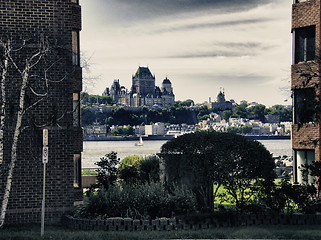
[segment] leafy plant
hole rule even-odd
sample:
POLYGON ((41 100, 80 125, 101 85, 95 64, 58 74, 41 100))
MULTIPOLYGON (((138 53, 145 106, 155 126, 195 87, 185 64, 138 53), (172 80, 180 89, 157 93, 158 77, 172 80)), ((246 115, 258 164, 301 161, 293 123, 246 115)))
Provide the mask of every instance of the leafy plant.
POLYGON ((120 160, 121 159, 117 158, 117 154, 116 152, 112 152, 107 154, 104 157, 100 158, 100 161, 95 163, 95 165, 99 166, 99 169, 95 170, 97 171, 97 182, 98 182, 96 187, 102 186, 106 189, 115 184, 117 179, 117 166, 120 160))
POLYGON ((132 185, 126 183, 110 186, 107 191, 104 187, 84 198, 84 204, 76 208, 75 214, 77 217, 96 218, 121 217, 128 217, 136 219, 154 219, 157 217, 169 217, 178 214, 184 214, 195 211, 195 198, 191 192, 185 188, 175 187, 170 193, 164 189, 160 183, 151 182, 151 183, 132 185))

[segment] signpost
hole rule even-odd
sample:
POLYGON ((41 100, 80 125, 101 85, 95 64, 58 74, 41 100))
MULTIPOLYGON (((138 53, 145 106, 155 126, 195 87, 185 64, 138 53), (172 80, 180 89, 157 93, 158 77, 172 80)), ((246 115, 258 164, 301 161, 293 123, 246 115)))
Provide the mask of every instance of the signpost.
POLYGON ((49 150, 48 145, 48 129, 43 129, 43 146, 42 153, 43 171, 43 196, 42 205, 41 224, 41 236, 45 235, 44 234, 44 228, 45 210, 45 190, 46 172, 46 163, 48 163, 48 154, 49 150))

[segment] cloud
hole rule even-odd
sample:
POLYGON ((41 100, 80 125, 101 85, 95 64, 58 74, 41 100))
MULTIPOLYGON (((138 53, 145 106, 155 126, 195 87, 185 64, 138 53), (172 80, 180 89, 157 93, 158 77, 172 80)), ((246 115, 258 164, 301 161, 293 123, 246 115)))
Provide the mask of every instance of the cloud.
POLYGON ((269 21, 273 20, 272 19, 266 18, 255 18, 251 19, 243 19, 215 22, 207 22, 199 23, 189 24, 178 26, 169 26, 165 28, 161 29, 154 30, 152 33, 158 33, 156 34, 162 33, 178 31, 194 30, 208 28, 228 27, 232 27, 240 25, 244 25, 253 24, 263 23, 269 21))
POLYGON ((229 51, 216 51, 212 52, 208 51, 203 51, 205 52, 191 53, 187 53, 185 54, 168 56, 168 58, 204 58, 223 57, 240 57, 252 56, 256 55, 252 52, 245 53, 229 51))
POLYGON ((203 47, 204 50, 185 51, 184 53, 178 53, 170 55, 164 56, 164 58, 215 58, 219 57, 234 58, 255 57, 263 51, 273 48, 273 46, 267 46, 262 43, 258 42, 215 42, 203 47))
POLYGON ((118 23, 127 23, 128 20, 133 22, 163 18, 163 19, 175 17, 181 14, 195 14, 201 11, 205 11, 211 14, 219 14, 226 13, 247 11, 254 8, 274 2, 279 0, 89 0, 96 5, 96 13, 107 19, 118 19, 118 23))

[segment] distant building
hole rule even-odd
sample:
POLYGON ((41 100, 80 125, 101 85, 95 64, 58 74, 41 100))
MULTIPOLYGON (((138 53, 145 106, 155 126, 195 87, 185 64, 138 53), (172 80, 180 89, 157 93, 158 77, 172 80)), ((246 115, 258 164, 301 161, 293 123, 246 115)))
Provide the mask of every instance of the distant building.
POLYGON ((164 135, 165 133, 165 127, 164 123, 159 122, 151 125, 145 125, 145 134, 148 135, 164 135))
POLYGON ((114 80, 113 84, 109 90, 102 93, 106 96, 111 96, 114 102, 118 105, 126 106, 131 107, 140 107, 144 106, 151 107, 167 107, 174 106, 175 100, 175 96, 173 92, 172 83, 167 77, 163 80, 161 88, 155 85, 155 77, 150 71, 148 67, 139 67, 136 72, 132 77, 132 86, 130 90, 126 89, 125 87, 120 85, 119 80, 114 80))
POLYGON ((264 118, 264 122, 267 123, 280 123, 280 115, 274 115, 268 114, 270 115, 265 115, 264 118))
POLYGON ((228 101, 226 101, 225 97, 225 93, 221 91, 220 91, 218 95, 217 96, 217 101, 215 102, 211 102, 211 97, 209 101, 208 107, 211 108, 223 111, 226 110, 231 110, 233 109, 233 105, 232 102, 228 101))

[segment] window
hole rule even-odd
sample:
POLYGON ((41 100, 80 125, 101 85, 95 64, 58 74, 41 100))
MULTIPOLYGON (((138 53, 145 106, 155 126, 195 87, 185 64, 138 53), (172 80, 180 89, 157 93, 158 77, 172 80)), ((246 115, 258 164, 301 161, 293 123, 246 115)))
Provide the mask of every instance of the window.
POLYGON ((76 188, 80 188, 81 186, 81 154, 75 154, 73 155, 74 163, 74 187, 76 188))
POLYGON ((80 94, 78 93, 73 93, 73 126, 75 127, 79 127, 80 125, 80 94))
POLYGON ((79 51, 80 53, 79 46, 79 32, 77 31, 72 31, 72 61, 73 65, 79 66, 80 64, 80 56, 79 51))
POLYGON ((293 91, 294 95, 294 123, 297 124, 312 122, 315 120, 315 90, 312 88, 307 88, 303 89, 296 89, 293 91))
POLYGON ((309 173, 301 170, 304 170, 304 165, 310 165, 314 163, 315 159, 315 151, 313 150, 294 150, 294 164, 293 168, 294 172, 294 183, 298 183, 301 184, 303 183, 314 184, 315 180, 315 177, 307 174, 309 173))
POLYGON ((308 27, 298 28, 294 30, 295 38, 295 64, 302 62, 310 61, 315 59, 315 26, 312 26, 308 27))

